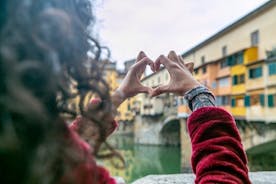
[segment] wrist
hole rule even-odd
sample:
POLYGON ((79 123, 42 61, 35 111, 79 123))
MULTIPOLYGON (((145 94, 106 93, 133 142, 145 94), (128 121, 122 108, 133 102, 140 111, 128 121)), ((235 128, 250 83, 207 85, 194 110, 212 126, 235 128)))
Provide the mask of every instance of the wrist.
POLYGON ((183 90, 181 92, 182 95, 186 95, 185 94, 193 89, 198 88, 196 87, 202 86, 199 82, 195 80, 196 81, 194 81, 191 83, 190 84, 186 84, 183 86, 183 90))
POLYGON ((199 108, 207 106, 215 106, 215 98, 213 94, 205 86, 201 85, 200 85, 188 91, 184 94, 184 98, 187 100, 189 107, 192 110, 190 111, 194 111, 199 108))
POLYGON ((124 94, 120 89, 116 89, 112 95, 111 98, 113 104, 116 108, 119 107, 120 104, 124 102, 126 98, 124 94))

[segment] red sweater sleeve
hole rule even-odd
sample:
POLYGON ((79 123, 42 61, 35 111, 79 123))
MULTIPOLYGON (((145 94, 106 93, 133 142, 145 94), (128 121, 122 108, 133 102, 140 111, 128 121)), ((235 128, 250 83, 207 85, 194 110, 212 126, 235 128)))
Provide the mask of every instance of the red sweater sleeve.
POLYGON ((188 120, 188 129, 192 145, 192 168, 196 176, 195 184, 215 183, 234 184, 246 184, 251 183, 248 176, 247 159, 245 152, 242 145, 240 136, 234 120, 230 114, 224 110, 216 107, 205 107, 199 109, 192 113, 188 120))

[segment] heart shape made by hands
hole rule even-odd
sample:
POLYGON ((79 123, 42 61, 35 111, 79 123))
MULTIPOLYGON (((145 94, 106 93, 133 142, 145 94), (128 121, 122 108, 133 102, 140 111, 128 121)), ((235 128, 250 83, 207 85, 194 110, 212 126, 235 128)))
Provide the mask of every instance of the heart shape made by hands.
POLYGON ((185 63, 182 57, 177 55, 174 51, 171 51, 167 57, 163 55, 159 56, 155 61, 155 62, 148 58, 144 52, 140 52, 137 57, 136 62, 130 69, 122 83, 120 87, 119 87, 124 94, 126 98, 134 96, 139 93, 146 93, 153 97, 159 95, 163 93, 174 93, 178 95, 183 95, 185 91, 199 84, 192 76, 193 68, 193 63, 185 63), (159 71, 161 64, 167 69, 170 75, 170 82, 167 84, 162 84, 155 88, 148 87, 143 85, 140 80, 145 70, 148 64, 153 72, 159 71))

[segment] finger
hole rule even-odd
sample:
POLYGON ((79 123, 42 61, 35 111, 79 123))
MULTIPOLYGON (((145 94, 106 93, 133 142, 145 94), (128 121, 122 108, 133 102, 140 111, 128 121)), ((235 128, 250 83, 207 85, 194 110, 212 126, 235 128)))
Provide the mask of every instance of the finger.
POLYGON ((153 89, 149 87, 144 86, 141 84, 140 88, 138 90, 139 93, 143 93, 152 94, 153 89))
POLYGON ((145 53, 142 51, 140 51, 137 57, 136 62, 138 62, 145 57, 147 57, 145 53))
POLYGON ((179 60, 179 64, 183 67, 185 66, 185 63, 181 55, 178 56, 179 60))
POLYGON ((194 70, 194 63, 192 62, 188 62, 190 63, 186 63, 185 66, 192 74, 194 70))
POLYGON ((137 68, 145 68, 147 64, 148 65, 150 66, 152 71, 154 71, 154 62, 150 59, 147 57, 145 57, 143 58, 136 63, 134 67, 137 68))
POLYGON ((160 55, 155 62, 155 69, 156 71, 160 70, 160 65, 162 64, 167 68, 169 68, 170 63, 172 63, 172 61, 168 59, 168 58, 163 55, 160 55))
POLYGON ((176 53, 174 52, 176 51, 170 51, 168 55, 168 59, 169 59, 173 61, 178 63, 179 58, 178 57, 176 53))
POLYGON ((160 95, 160 94, 170 92, 169 90, 169 86, 167 85, 162 85, 158 87, 154 89, 153 89, 150 95, 150 97, 154 97, 160 95))

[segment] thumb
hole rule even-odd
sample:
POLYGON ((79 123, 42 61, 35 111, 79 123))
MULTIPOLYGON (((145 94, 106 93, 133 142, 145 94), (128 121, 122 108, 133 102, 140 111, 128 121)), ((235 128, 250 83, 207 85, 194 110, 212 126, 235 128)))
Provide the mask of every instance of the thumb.
POLYGON ((162 85, 152 90, 151 94, 150 92, 150 97, 154 97, 159 95, 163 93, 169 92, 169 86, 167 85, 162 85))
POLYGON ((152 94, 153 89, 150 87, 143 86, 142 84, 141 84, 138 91, 140 93, 145 93, 152 94))

